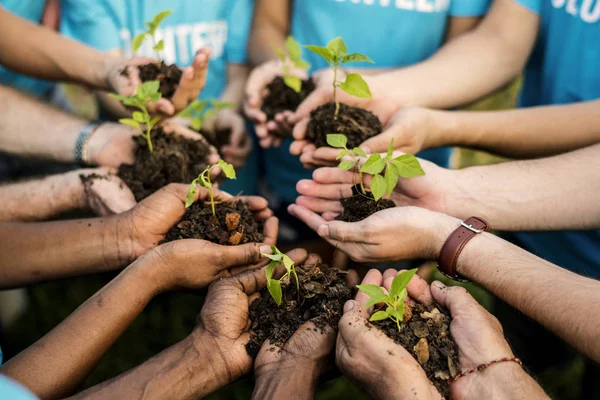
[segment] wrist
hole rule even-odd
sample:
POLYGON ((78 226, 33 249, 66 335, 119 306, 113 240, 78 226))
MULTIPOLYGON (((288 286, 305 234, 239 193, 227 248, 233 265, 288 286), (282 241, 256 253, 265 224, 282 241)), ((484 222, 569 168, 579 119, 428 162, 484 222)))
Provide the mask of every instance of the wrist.
POLYGON ((318 379, 322 372, 322 368, 318 362, 314 361, 304 363, 294 362, 286 362, 271 364, 272 368, 266 371, 266 366, 260 370, 255 370, 256 381, 253 398, 293 398, 298 399, 303 397, 307 399, 312 399, 317 386, 318 379))
POLYGON ((61 203, 63 207, 57 206, 57 209, 61 207, 63 211, 78 210, 90 210, 86 195, 85 188, 80 175, 93 172, 93 170, 85 169, 81 169, 65 173, 60 176, 60 182, 53 194, 51 201, 57 205, 61 203))
POLYGON ((528 381, 528 376, 521 366, 516 363, 511 362, 498 364, 464 377, 458 381, 450 383, 450 389, 453 398, 460 398, 466 400, 472 399, 493 398, 506 391, 507 386, 520 391, 520 383, 528 381))
POLYGON ((456 139, 460 132, 457 121, 456 114, 450 111, 428 109, 424 109, 427 114, 428 124, 428 130, 425 142, 423 146, 424 149, 429 149, 453 145, 456 145, 456 139))
POLYGON ((433 219, 427 229, 427 242, 428 247, 425 255, 427 259, 434 260, 438 260, 443 246, 447 239, 458 226, 460 226, 461 220, 441 213, 436 213, 436 218, 433 219))

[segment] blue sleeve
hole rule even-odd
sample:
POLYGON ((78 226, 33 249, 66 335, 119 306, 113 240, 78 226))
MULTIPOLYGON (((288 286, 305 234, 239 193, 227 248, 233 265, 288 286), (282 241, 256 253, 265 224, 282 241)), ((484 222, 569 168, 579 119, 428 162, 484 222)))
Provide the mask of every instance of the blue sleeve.
POLYGON ((475 17, 485 15, 487 12, 492 0, 451 0, 449 11, 449 16, 460 17, 475 17))
POLYGON ((84 2, 80 0, 62 0, 62 6, 61 33, 66 36, 84 43, 101 51, 120 49, 121 45, 119 18, 123 10, 123 5, 110 0, 102 0, 88 1, 84 2))
POLYGON ((537 14, 540 14, 541 0, 512 0, 523 6, 529 10, 537 14))
POLYGON ((254 4, 253 0, 233 0, 234 3, 228 21, 228 37, 226 47, 226 58, 229 63, 244 64, 248 61, 247 48, 254 10, 254 4))
POLYGON ((38 398, 23 386, 9 378, 1 374, 0 375, 0 399, 21 400, 35 400, 38 398))

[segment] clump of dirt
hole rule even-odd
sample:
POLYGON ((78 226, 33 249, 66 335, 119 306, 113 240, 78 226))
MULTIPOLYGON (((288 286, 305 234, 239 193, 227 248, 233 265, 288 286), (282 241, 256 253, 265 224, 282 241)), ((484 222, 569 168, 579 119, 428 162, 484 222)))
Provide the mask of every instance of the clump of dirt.
POLYGON ((276 114, 288 110, 295 111, 305 98, 315 89, 315 85, 312 79, 304 80, 302 82, 302 88, 300 93, 298 93, 286 85, 282 77, 276 77, 272 82, 267 85, 268 93, 263 102, 262 110, 267 116, 267 120, 273 120, 276 114))
POLYGON ((372 113, 366 110, 340 103, 340 110, 337 119, 334 119, 335 109, 335 103, 329 103, 320 106, 311 112, 310 119, 307 129, 307 138, 311 141, 318 147, 328 146, 326 139, 327 134, 336 133, 345 135, 348 138, 347 147, 351 149, 358 146, 366 140, 381 133, 382 131, 382 125, 379 119, 372 113))
POLYGON ((281 347, 303 323, 311 320, 322 333, 327 325, 337 328, 340 319, 343 313, 343 307, 346 301, 352 298, 352 291, 345 282, 345 273, 319 263, 314 265, 297 265, 296 270, 299 281, 300 293, 298 294, 294 277, 282 284, 282 302, 280 306, 277 305, 266 288, 260 292, 260 296, 250 306, 249 315, 251 322, 251 337, 246 349, 250 356, 256 357, 263 343, 268 339, 275 346, 281 347))
POLYGON ((238 199, 214 204, 216 216, 212 215, 210 202, 196 202, 189 207, 180 222, 172 228, 166 235, 165 242, 183 239, 196 239, 205 240, 222 245, 239 245, 249 243, 261 243, 264 239, 263 229, 265 223, 256 220, 254 214, 249 208, 247 203, 238 199))
POLYGON ((220 151, 221 147, 225 146, 229 144, 231 140, 231 136, 232 132, 230 128, 226 128, 224 129, 218 129, 214 131, 202 130, 200 132, 209 143, 213 146, 220 151))
POLYGON ((181 79, 183 71, 174 64, 168 65, 161 61, 160 65, 153 63, 146 64, 139 67, 138 66, 140 78, 142 82, 157 80, 161 81, 159 90, 164 98, 170 99, 177 89, 181 79))
POLYGON ((427 376, 443 396, 448 397, 449 393, 449 379, 459 374, 458 359, 458 348, 451 336, 449 329, 451 318, 447 311, 434 308, 430 311, 424 306, 420 304, 412 306, 405 303, 405 307, 409 308, 412 312, 405 312, 405 322, 399 331, 395 322, 389 319, 371 323, 404 348, 419 362, 427 376))
POLYGON ((170 183, 189 183, 196 178, 207 166, 207 160, 210 154, 209 146, 201 140, 194 140, 175 134, 164 133, 162 127, 156 127, 151 134, 154 152, 150 153, 147 144, 146 139, 141 136, 134 136, 133 140, 138 144, 135 156, 135 161, 133 165, 122 164, 119 168, 118 175, 132 191, 138 202, 170 183))
POLYGON ((343 213, 335 219, 346 222, 357 222, 362 220, 379 211, 386 209, 396 207, 395 203, 391 200, 383 198, 378 201, 375 200, 371 192, 363 194, 359 184, 352 187, 353 196, 340 199, 343 207, 343 213))

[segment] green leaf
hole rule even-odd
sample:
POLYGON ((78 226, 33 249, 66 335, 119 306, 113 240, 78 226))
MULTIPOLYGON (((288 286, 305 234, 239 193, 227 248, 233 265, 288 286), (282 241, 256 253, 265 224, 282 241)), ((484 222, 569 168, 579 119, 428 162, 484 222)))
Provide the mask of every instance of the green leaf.
POLYGON ((161 24, 163 20, 173 12, 173 10, 166 10, 161 12, 160 12, 154 16, 154 17, 151 23, 153 25, 155 29, 161 24))
POLYGON ((306 61, 302 59, 294 59, 292 61, 295 67, 304 70, 308 70, 311 68, 311 64, 306 61))
POLYGON ((139 122, 133 119, 129 118, 121 118, 123 119, 119 119, 119 121, 120 123, 134 128, 140 130, 140 126, 139 122))
POLYGON ((288 255, 283 254, 282 259, 284 266, 289 273, 294 265, 294 263, 288 255))
POLYGON ((157 51, 161 51, 164 50, 164 41, 161 39, 153 48, 153 50, 157 51))
POLYGON ((263 256, 268 258, 272 260, 278 262, 275 264, 277 264, 281 261, 282 257, 282 255, 280 254, 266 254, 262 253, 263 256))
POLYGON ((327 134, 326 137, 327 144, 335 148, 345 148, 347 144, 347 139, 345 135, 341 134, 327 134))
POLYGON ((338 168, 344 171, 346 171, 352 169, 354 166, 355 165, 353 161, 342 161, 338 166, 338 168))
POLYGON ((191 121, 191 126, 194 130, 199 132, 202 128, 203 123, 203 119, 201 118, 192 118, 191 121))
POLYGON ((281 304, 282 298, 282 293, 281 284, 279 280, 272 280, 274 279, 267 281, 267 287, 269 292, 278 306, 282 305, 281 304))
POLYGON ((405 288, 401 290, 400 294, 394 297, 394 302, 399 303, 404 302, 404 301, 408 295, 407 289, 405 288))
POLYGON ((359 147, 355 147, 352 151, 356 154, 362 157, 366 157, 367 156, 365 152, 360 148, 359 147))
POLYGON ((275 51, 282 62, 285 62, 286 60, 286 56, 284 52, 281 48, 275 47, 275 51))
POLYGON ((186 197, 186 201, 185 208, 188 208, 194 203, 197 190, 197 186, 198 180, 196 179, 194 180, 193 180, 189 187, 188 192, 186 197))
POLYGON ((324 58, 327 62, 327 63, 331 63, 333 61, 334 55, 331 50, 325 47, 319 46, 306 45, 304 47, 316 54, 324 58))
POLYGON ((403 322, 404 318, 403 313, 403 306, 402 308, 402 312, 391 307, 387 307, 386 312, 389 315, 394 317, 398 320, 402 322, 403 322))
POLYGON ((371 298, 379 298, 387 296, 381 287, 377 285, 371 284, 365 284, 363 285, 357 285, 356 287, 361 291, 365 293, 371 298))
POLYGON ((390 304, 393 300, 393 298, 389 296, 383 296, 385 297, 374 298, 370 298, 370 300, 363 306, 368 307, 369 307, 379 303, 384 303, 389 302, 390 304))
POLYGON ((393 279, 392 284, 390 291, 391 296, 399 296, 403 288, 404 290, 408 284, 417 271, 417 268, 406 271, 399 274, 393 279))
POLYGON ((405 178, 410 178, 425 175, 425 173, 422 168, 417 158, 413 155, 408 154, 404 154, 396 158, 391 161, 395 166, 400 177, 405 178))
POLYGON ((149 96, 149 100, 153 102, 155 102, 159 100, 161 98, 162 94, 159 92, 152 94, 149 96))
POLYGON ((145 40, 146 34, 145 32, 134 37, 133 41, 132 42, 132 49, 133 53, 137 52, 145 40))
POLYGON ((154 81, 149 81, 142 83, 142 84, 138 89, 137 96, 142 98, 141 99, 145 101, 147 97, 148 97, 158 92, 160 86, 160 82, 157 80, 152 80, 154 81))
POLYGON ((364 80, 359 74, 349 74, 346 78, 345 82, 340 83, 340 89, 347 93, 356 97, 363 98, 372 98, 372 96, 368 84, 364 80))
MULTIPOLYGON (((278 263, 274 262, 270 262, 265 271, 266 275, 266 277, 268 281, 272 279, 273 273, 278 263)), ((269 255, 263 254, 263 256, 267 256, 269 255)))
POLYGON ((123 104, 127 106, 141 107, 143 104, 143 102, 141 101, 136 97, 132 98, 126 98, 123 100, 123 104))
POLYGON ((284 82, 286 85, 297 93, 300 93, 302 88, 302 80, 299 78, 295 76, 285 76, 284 78, 284 82))
POLYGON ((336 158, 336 160, 338 160, 345 156, 345 155, 349 154, 349 151, 345 149, 341 151, 336 158))
POLYGON ((393 138, 392 138, 389 146, 387 152, 386 159, 391 159, 392 155, 393 155, 394 147, 393 142, 394 142, 393 138))
POLYGON ((140 123, 142 123, 146 122, 145 119, 145 117, 143 113, 138 111, 136 111, 132 113, 132 116, 134 120, 140 123))
POLYGON ((328 49, 339 59, 343 58, 347 53, 347 47, 345 43, 341 37, 336 37, 327 44, 327 49, 328 49))
POLYGON ((398 183, 398 174, 396 168, 393 164, 388 164, 386 168, 384 177, 386 184, 386 194, 391 197, 391 194, 398 183))
POLYGON ((227 178, 232 179, 236 179, 236 174, 235 170, 233 166, 222 159, 220 159, 217 164, 223 171, 227 178))
POLYGON ((216 99, 213 99, 209 100, 212 107, 218 110, 226 109, 235 107, 234 106, 234 104, 230 102, 224 102, 216 99))
POLYGON ((205 172, 209 170, 206 170, 200 175, 198 183, 203 187, 208 188, 210 189, 211 185, 205 177, 205 172))
POLYGON ((370 58, 362 54, 358 53, 353 53, 347 55, 343 57, 341 61, 342 63, 355 62, 365 62, 374 63, 370 58))
POLYGON ((377 201, 381 199, 386 192, 386 183, 385 178, 378 174, 375 174, 371 182, 370 187, 372 193, 375 200, 377 201))
POLYGON ((301 58, 302 52, 301 46, 300 45, 292 36, 288 36, 285 42, 285 47, 291 59, 297 59, 301 58))
POLYGON ((129 98, 129 97, 122 96, 114 93, 109 93, 109 96, 116 99, 120 101, 123 101, 129 98))
POLYGON ((379 153, 373 153, 368 159, 362 166, 359 171, 362 172, 374 175, 380 173, 385 167, 385 161, 381 157, 379 153))
POLYGON ((378 321, 387 319, 389 316, 387 312, 383 311, 377 311, 370 317, 369 321, 378 321))

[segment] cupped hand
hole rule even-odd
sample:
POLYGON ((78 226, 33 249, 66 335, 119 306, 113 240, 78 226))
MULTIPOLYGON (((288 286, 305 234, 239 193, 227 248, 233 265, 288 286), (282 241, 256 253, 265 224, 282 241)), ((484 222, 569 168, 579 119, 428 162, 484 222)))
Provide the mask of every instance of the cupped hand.
MULTIPOLYGON (((363 307, 369 299, 365 293, 358 291, 355 300, 348 301, 344 307, 344 314, 339 323, 339 330, 336 347, 336 362, 341 371, 351 380, 369 393, 372 397, 380 399, 441 399, 441 395, 429 381, 419 364, 406 350, 369 323, 369 318, 373 311, 372 307, 363 307)), ((382 287, 383 277, 378 270, 370 270, 361 284, 373 284, 382 287)))
POLYGON ((220 149, 223 156, 224 160, 233 165, 236 169, 244 167, 252 149, 252 140, 247 132, 245 122, 241 115, 235 111, 230 109, 226 109, 219 112, 215 124, 217 129, 231 129, 230 143, 224 146, 220 149))
POLYGON ((119 177, 115 175, 116 171, 110 168, 97 168, 95 169, 87 169, 74 171, 73 173, 79 175, 75 178, 78 182, 78 184, 83 185, 84 200, 88 207, 96 214, 101 216, 105 216, 122 213, 132 209, 137 204, 134 195, 124 182, 119 177))

